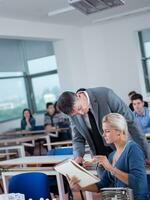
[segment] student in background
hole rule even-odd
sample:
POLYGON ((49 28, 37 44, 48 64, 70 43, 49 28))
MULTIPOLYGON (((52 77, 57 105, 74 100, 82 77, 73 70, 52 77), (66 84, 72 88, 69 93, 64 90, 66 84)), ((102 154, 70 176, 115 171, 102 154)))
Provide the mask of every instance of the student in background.
MULTIPOLYGON (((132 92, 129 92, 128 96, 131 102, 129 105, 129 107, 133 112, 134 110, 131 98, 132 98, 133 95, 137 93, 134 91, 130 91, 132 92)), ((148 107, 148 102, 144 101, 144 107, 148 107)))
POLYGON ((48 102, 46 105, 47 112, 45 113, 44 118, 44 122, 45 130, 48 132, 54 132, 56 129, 55 125, 56 127, 56 121, 54 120, 55 116, 55 108, 53 103, 52 102, 48 102))
POLYGON ((133 112, 134 110, 132 103, 131 98, 135 93, 136 95, 136 92, 134 91, 132 91, 128 93, 128 95, 130 102, 129 107, 133 112))
POLYGON ((56 104, 51 103, 53 102, 49 102, 46 104, 47 112, 45 114, 44 118, 44 122, 45 130, 48 132, 56 133, 57 129, 58 128, 67 129, 65 130, 59 131, 59 136, 57 138, 51 137, 51 141, 53 142, 58 141, 70 140, 72 138, 71 135, 71 131, 69 118, 65 115, 57 110, 56 104))
MULTIPOLYGON (((23 116, 21 122, 21 130, 26 131, 31 131, 35 129, 35 126, 36 122, 33 116, 32 115, 31 110, 27 108, 26 107, 23 111, 23 116)), ((33 155, 34 151, 34 147, 25 147, 25 150, 28 156, 29 153, 29 155, 33 155)), ((27 142, 30 143, 32 142, 27 142)))
POLYGON ((133 112, 135 117, 137 121, 137 122, 141 128, 144 134, 145 133, 150 133, 150 110, 146 107, 144 105, 143 96, 140 94, 134 94, 131 98, 134 110, 134 112, 133 112))
POLYGON ((72 189, 96 192, 100 192, 100 189, 111 186, 114 187, 128 187, 132 189, 134 194, 134 200, 148 200, 147 180, 144 162, 144 156, 143 152, 138 144, 133 141, 127 139, 128 137, 128 131, 127 124, 125 118, 121 115, 117 113, 111 113, 103 117, 102 124, 103 132, 103 136, 107 144, 114 144, 117 149, 110 154, 108 160, 106 156, 102 155, 95 156, 92 163, 97 163, 98 165, 102 165, 105 169, 99 183, 88 186, 85 188, 81 188, 79 184, 80 184, 80 180, 75 177, 68 177, 69 182, 72 189))
POLYGON ((26 108, 23 110, 23 114, 21 122, 21 130, 34 130, 35 126, 35 120, 32 115, 30 109, 26 108))

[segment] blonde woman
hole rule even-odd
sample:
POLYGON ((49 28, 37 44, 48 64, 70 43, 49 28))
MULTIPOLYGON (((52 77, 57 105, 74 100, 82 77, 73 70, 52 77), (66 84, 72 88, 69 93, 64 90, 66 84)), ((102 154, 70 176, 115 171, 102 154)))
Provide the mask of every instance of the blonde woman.
POLYGON ((104 134, 103 135, 105 140, 107 144, 115 144, 116 150, 111 153, 108 159, 104 156, 99 155, 94 157, 93 162, 103 166, 105 170, 99 183, 83 188, 80 187, 80 181, 75 177, 68 177, 71 188, 77 190, 84 190, 96 192, 99 192, 101 188, 108 187, 113 185, 113 187, 128 187, 133 189, 134 197, 135 200, 148 200, 147 185, 147 181, 145 168, 144 163, 144 155, 139 145, 132 141, 128 139, 128 131, 127 124, 125 118, 121 115, 117 113, 110 113, 104 117, 102 121, 103 129, 104 134))

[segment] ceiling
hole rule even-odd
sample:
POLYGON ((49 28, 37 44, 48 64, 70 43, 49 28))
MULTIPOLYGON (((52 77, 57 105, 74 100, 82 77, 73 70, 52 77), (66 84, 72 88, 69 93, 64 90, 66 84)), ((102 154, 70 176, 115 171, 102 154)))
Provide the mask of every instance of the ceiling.
POLYGON ((70 9, 72 8, 68 5, 68 0, 0 0, 0 17, 5 18, 17 19, 21 20, 34 21, 48 23, 52 23, 77 26, 84 26, 94 24, 99 22, 104 21, 121 16, 134 14, 140 12, 140 13, 145 12, 150 12, 150 0, 125 0, 125 5, 123 6, 101 11, 97 13, 93 14, 87 16, 74 9, 70 9), (51 16, 48 16, 48 12, 49 14, 51 16))

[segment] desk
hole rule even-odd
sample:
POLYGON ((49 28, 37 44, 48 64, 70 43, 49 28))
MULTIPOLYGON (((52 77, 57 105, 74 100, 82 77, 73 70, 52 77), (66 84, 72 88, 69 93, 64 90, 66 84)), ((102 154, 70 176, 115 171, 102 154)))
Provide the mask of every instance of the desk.
MULTIPOLYGON (((24 165, 28 165, 26 164, 33 165, 46 164, 55 165, 67 159, 73 157, 70 155, 63 155, 58 156, 35 156, 19 158, 9 160, 0 162, 0 166, 4 168, 6 166, 10 166, 15 165, 13 166, 19 165, 23 166, 24 165)), ((58 173, 54 170, 51 167, 47 172, 44 167, 41 167, 39 170, 37 167, 37 170, 44 173, 48 173, 50 175, 56 175, 58 185, 59 195, 60 200, 64 200, 65 193, 64 190, 62 175, 58 173)), ((10 176, 15 175, 21 173, 25 173, 27 168, 20 168, 23 170, 14 171, 15 169, 14 167, 14 170, 9 172, 2 172, 2 179, 4 188, 4 192, 7 193, 7 187, 6 180, 6 176, 10 176)), ((86 196, 87 200, 92 200, 92 193, 88 192, 86 192, 86 196)), ((85 159, 91 159, 90 156, 91 155, 85 155, 85 159)), ((31 171, 33 171, 32 169, 31 171)))
POLYGON ((49 146, 47 145, 56 146, 68 145, 72 145, 72 140, 67 140, 65 141, 55 142, 48 144, 43 144, 43 146, 49 146))
POLYGON ((71 155, 58 155, 56 156, 30 156, 18 158, 8 160, 4 161, 0 161, 0 166, 5 167, 5 166, 9 166, 26 165, 40 165, 44 164, 55 165, 65 160, 66 159, 68 159, 72 157, 71 155))
POLYGON ((51 148, 51 144, 50 137, 58 137, 58 132, 60 132, 60 131, 68 129, 69 128, 59 128, 55 130, 56 132, 56 134, 50 133, 46 133, 46 131, 45 130, 31 131, 26 131, 16 132, 1 134, 2 138, 0 138, 0 144, 7 145, 13 143, 19 144, 25 142, 41 139, 45 139, 47 144, 48 150, 52 149, 51 148), (12 138, 7 138, 10 136, 12 136, 12 138), (18 136, 20 137, 15 137, 18 136))
POLYGON ((7 152, 9 151, 7 150, 16 150, 14 149, 18 150, 18 153, 19 157, 24 157, 25 156, 25 152, 24 145, 14 145, 12 146, 8 146, 0 147, 0 151, 4 151, 3 150, 7 152))
POLYGON ((24 135, 35 135, 43 133, 51 134, 55 136, 56 135, 57 135, 58 138, 58 136, 57 133, 65 130, 67 130, 70 128, 57 128, 55 129, 51 132, 56 132, 56 134, 55 134, 48 132, 44 129, 42 130, 31 130, 33 131, 28 130, 24 130, 9 132, 2 133, 1 132, 0 137, 3 136, 1 137, 9 136, 24 135))
MULTIPOLYGON (((28 136, 22 136, 15 138, 6 138, 0 139, 0 144, 6 145, 14 143, 12 144, 18 144, 34 140, 41 139, 45 139, 47 143, 50 144, 50 135, 52 134, 48 133, 50 134, 43 133, 45 134, 32 135, 28 136)), ((51 146, 49 145, 48 148, 50 151, 51 147, 51 146)))
MULTIPOLYGON (((70 158, 70 155, 67 155, 63 156, 35 156, 19 158, 9 160, 5 161, 1 161, 0 164, 1 167, 10 166, 12 166, 21 165, 21 166, 29 164, 30 165, 34 165, 49 164, 54 166, 55 165, 65 160, 66 159, 70 158)), ((62 175, 59 174, 55 171, 53 170, 46 172, 50 175, 56 175, 58 186, 59 194, 60 196, 60 200, 64 200, 64 195, 65 195, 64 191, 62 175)), ((8 172, 3 172, 2 175, 2 179, 4 188, 4 192, 7 193, 6 179, 5 176, 13 175, 25 172, 24 170, 23 172, 23 167, 21 172, 21 170, 14 172, 16 171, 8 172)), ((44 173, 45 173, 45 169, 44 171, 41 167, 40 171, 44 173)))
POLYGON ((11 153, 7 152, 9 153, 5 152, 7 153, 0 153, 0 158, 4 158, 11 155, 16 155, 16 152, 9 152, 11 153))

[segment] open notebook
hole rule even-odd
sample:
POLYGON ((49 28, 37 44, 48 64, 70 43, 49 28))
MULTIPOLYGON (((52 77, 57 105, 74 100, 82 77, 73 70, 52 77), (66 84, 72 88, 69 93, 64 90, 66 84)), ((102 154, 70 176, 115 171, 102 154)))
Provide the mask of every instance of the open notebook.
POLYGON ((99 178, 94 175, 93 174, 82 167, 74 161, 72 159, 68 159, 67 161, 61 163, 56 166, 55 165, 55 170, 62 174, 66 176, 66 174, 71 177, 74 176, 76 176, 80 181, 79 185, 82 187, 85 187, 92 184, 99 182, 99 178))

